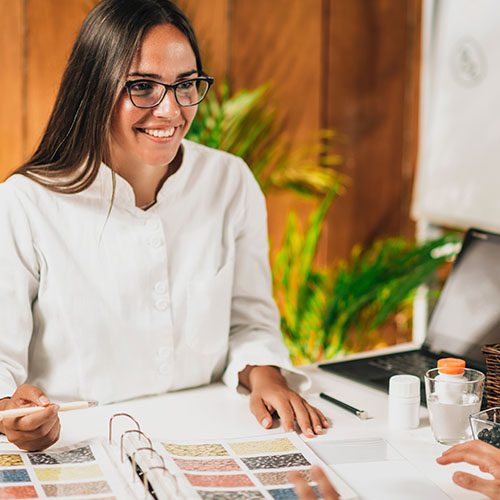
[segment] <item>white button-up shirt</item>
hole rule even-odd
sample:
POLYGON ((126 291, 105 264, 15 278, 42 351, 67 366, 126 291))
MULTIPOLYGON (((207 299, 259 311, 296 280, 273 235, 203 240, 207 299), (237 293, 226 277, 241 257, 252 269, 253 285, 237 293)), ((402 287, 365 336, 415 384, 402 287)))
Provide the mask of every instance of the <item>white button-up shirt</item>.
POLYGON ((19 384, 26 382, 39 386, 52 400, 88 399, 109 402, 205 384, 221 376, 228 385, 237 387, 238 373, 248 365, 276 365, 291 370, 288 354, 280 336, 278 311, 273 300, 268 255, 265 200, 247 165, 237 157, 183 140, 184 156, 181 168, 165 182, 157 196, 157 203, 146 211, 136 208, 132 186, 116 175, 115 196, 111 212, 112 172, 103 164, 94 183, 80 194, 57 194, 18 174, 0 185, 0 396, 11 395, 19 384))

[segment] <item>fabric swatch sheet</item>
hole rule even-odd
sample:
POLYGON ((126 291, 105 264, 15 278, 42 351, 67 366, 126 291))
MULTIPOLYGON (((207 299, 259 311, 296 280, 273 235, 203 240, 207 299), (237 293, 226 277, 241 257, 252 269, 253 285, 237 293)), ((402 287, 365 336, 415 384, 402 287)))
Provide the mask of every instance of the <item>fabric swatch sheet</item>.
POLYGON ((262 437, 243 438, 212 441, 185 442, 161 441, 158 448, 164 457, 168 468, 182 484, 182 492, 192 492, 184 495, 188 498, 200 498, 204 500, 252 500, 263 499, 286 500, 298 499, 293 488, 287 478, 287 472, 294 470, 299 471, 316 490, 316 484, 311 480, 310 469, 313 464, 319 464, 329 475, 344 500, 358 498, 351 488, 326 466, 294 432, 262 437))
POLYGON ((38 498, 119 500, 130 497, 121 477, 117 472, 100 442, 93 441, 76 445, 69 447, 52 449, 45 452, 0 451, 0 499, 29 499, 38 498))

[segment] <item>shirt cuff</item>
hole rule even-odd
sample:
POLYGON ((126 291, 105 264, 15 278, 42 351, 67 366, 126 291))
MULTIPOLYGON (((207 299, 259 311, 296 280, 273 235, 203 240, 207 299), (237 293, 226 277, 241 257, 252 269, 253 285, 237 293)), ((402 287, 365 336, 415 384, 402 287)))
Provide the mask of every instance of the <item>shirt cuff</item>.
POLYGON ((288 359, 277 359, 273 356, 263 357, 258 359, 246 360, 235 360, 229 363, 222 377, 223 382, 229 387, 238 390, 238 392, 245 392, 239 390, 241 386, 239 384, 239 373, 245 369, 248 365, 257 366, 274 366, 278 367, 285 378, 289 387, 293 390, 300 393, 308 390, 311 385, 311 381, 310 377, 300 370, 294 367, 288 359))
POLYGON ((17 386, 14 380, 10 377, 8 375, 0 374, 0 399, 5 399, 3 398, 11 397, 16 390, 17 390, 17 386))

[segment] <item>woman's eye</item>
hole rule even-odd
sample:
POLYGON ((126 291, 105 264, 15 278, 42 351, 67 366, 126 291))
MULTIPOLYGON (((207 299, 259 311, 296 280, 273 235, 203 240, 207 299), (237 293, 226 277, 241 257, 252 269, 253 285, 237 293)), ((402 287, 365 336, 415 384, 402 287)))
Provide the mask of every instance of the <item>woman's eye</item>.
POLYGON ((177 87, 180 91, 187 92, 185 91, 190 91, 194 88, 195 84, 195 82, 193 81, 184 81, 186 82, 181 82, 177 87))
POLYGON ((145 82, 140 82, 131 86, 131 90, 134 95, 144 95, 153 91, 153 86, 149 83, 145 82))

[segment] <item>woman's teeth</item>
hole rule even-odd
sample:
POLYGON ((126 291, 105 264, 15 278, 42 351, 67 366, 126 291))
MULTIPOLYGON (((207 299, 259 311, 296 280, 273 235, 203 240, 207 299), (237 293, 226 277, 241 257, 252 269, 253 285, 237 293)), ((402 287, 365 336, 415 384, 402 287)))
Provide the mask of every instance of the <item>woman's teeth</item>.
POLYGON ((165 129, 139 129, 143 132, 154 137, 161 138, 165 138, 173 136, 173 135, 175 131, 175 127, 171 127, 173 128, 165 129))

